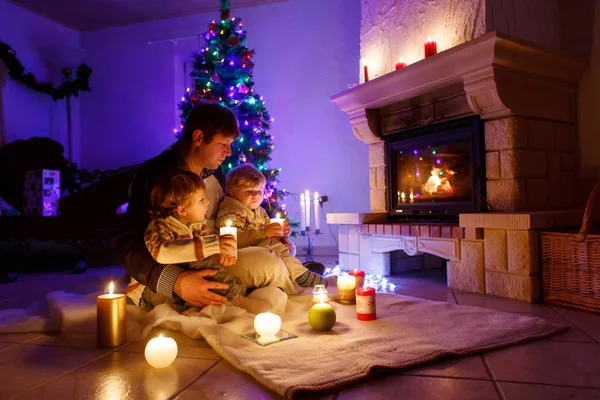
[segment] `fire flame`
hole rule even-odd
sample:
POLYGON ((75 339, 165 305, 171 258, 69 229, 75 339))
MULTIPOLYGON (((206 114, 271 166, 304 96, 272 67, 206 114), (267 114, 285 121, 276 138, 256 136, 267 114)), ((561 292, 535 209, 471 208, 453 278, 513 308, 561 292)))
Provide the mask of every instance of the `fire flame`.
POLYGON ((440 190, 447 192, 452 192, 453 189, 447 177, 454 175, 456 173, 451 170, 445 170, 445 171, 440 168, 432 168, 431 175, 426 183, 422 185, 422 190, 430 194, 434 194, 436 192, 440 190))

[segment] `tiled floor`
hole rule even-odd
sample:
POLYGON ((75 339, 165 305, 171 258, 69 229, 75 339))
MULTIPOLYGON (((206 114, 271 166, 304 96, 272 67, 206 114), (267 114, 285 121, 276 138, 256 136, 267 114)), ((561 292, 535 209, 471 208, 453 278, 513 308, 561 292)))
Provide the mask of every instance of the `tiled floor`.
MULTIPOLYGON (((430 272, 408 275, 395 279, 398 293, 435 300, 532 315, 571 325, 570 331, 551 338, 484 354, 464 358, 450 359, 400 373, 382 375, 364 384, 335 393, 324 394, 320 399, 456 399, 467 400, 506 399, 547 400, 570 399, 600 399, 600 317, 569 309, 539 304, 532 304, 448 290, 440 273, 430 272)), ((220 358, 204 341, 189 339, 178 333, 169 332, 179 345, 179 355, 173 366, 163 370, 155 370, 148 366, 143 357, 145 342, 129 343, 114 350, 97 350, 94 337, 76 336, 65 337, 36 334, 0 335, 0 399, 201 399, 279 399, 278 395, 270 391, 220 358)), ((70 275, 65 272, 22 275, 16 283, 0 286, 0 309, 26 306, 49 291, 58 290, 79 293, 89 293, 105 286, 107 280, 124 278, 124 271, 116 266, 89 270, 81 275, 70 275)))

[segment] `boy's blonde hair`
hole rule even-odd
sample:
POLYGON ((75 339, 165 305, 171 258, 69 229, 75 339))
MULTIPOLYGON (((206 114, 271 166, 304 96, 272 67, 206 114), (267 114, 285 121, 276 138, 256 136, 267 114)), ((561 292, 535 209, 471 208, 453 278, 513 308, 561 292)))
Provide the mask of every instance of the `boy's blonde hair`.
POLYGON ((266 180, 263 174, 253 165, 249 163, 244 163, 230 170, 226 177, 225 187, 227 192, 231 194, 231 191, 236 189, 253 187, 266 184, 266 180))
POLYGON ((176 210, 178 206, 189 207, 193 204, 195 194, 200 190, 205 190, 205 184, 201 178, 195 173, 188 171, 178 171, 172 174, 167 174, 159 178, 151 191, 150 197, 153 210, 150 217, 157 218, 165 218, 171 216, 176 216, 176 210))

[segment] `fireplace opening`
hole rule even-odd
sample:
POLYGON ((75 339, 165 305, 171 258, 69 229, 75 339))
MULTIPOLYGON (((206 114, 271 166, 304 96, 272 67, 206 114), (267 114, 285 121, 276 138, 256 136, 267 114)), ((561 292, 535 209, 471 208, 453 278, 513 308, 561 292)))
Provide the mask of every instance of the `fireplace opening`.
POLYGON ((393 134, 386 137, 386 157, 387 173, 389 214, 392 219, 408 221, 458 221, 458 213, 473 212, 481 212, 485 203, 485 165, 482 132, 483 125, 478 117, 473 117, 393 134))

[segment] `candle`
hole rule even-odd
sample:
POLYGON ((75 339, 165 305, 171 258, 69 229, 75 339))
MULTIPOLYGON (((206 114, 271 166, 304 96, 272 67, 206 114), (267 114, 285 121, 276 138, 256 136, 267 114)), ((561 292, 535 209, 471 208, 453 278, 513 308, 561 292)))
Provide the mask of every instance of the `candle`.
POLYGON ((356 300, 357 318, 358 320, 367 321, 376 319, 376 298, 375 289, 370 287, 364 288, 357 288, 356 293, 356 300))
POLYGON ((268 312, 266 313, 261 313, 256 316, 254 320, 254 327, 259 337, 257 341, 263 345, 279 341, 276 335, 279 331, 281 327, 281 319, 278 315, 268 312))
POLYGON ((398 70, 402 68, 406 67, 406 63, 404 63, 403 58, 404 57, 400 57, 398 63, 396 63, 395 68, 395 70, 398 70))
POLYGON ((406 202, 406 196, 404 192, 402 192, 401 195, 401 202, 404 203, 406 202))
POLYGON ((318 231, 320 230, 320 222, 319 203, 319 197, 318 192, 314 192, 314 202, 315 222, 315 230, 318 231))
MULTIPOLYGON (((229 234, 234 236, 237 242, 237 229, 236 227, 232 227, 232 221, 228 220, 225 227, 220 227, 220 235, 224 235, 229 234)), ((232 256, 237 256, 237 248, 229 253, 232 256)))
POLYGON ((331 305, 324 302, 325 295, 322 293, 320 302, 312 306, 309 312, 308 318, 310 326, 315 330, 320 331, 329 331, 335 325, 336 321, 336 315, 335 311, 331 305))
POLYGON ((305 196, 303 192, 300 197, 301 219, 300 217, 300 231, 304 233, 306 226, 306 219, 305 212, 306 214, 305 203, 305 196))
POLYGON ((338 277, 337 284, 337 292, 336 301, 342 304, 355 304, 355 296, 356 280, 354 276, 350 275, 343 275, 338 277))
POLYGON ((126 339, 126 320, 125 316, 126 304, 126 298, 124 294, 113 294, 114 290, 114 283, 111 281, 108 294, 99 295, 96 300, 97 310, 97 347, 115 347, 124 343, 126 339))
POLYGON ((409 197, 410 203, 414 203, 414 195, 412 191, 411 192, 409 195, 409 197))
POLYGON ((365 272, 364 271, 355 269, 354 271, 350 271, 349 274, 350 276, 354 276, 355 278, 356 284, 356 288, 363 287, 364 283, 365 272))
POLYGON ((313 291, 312 302, 314 304, 322 302, 328 303, 329 299, 327 295, 328 293, 324 285, 316 285, 313 291))
POLYGON ((365 59, 361 59, 361 60, 363 64, 364 80, 364 82, 368 82, 369 80, 368 67, 365 59))
POLYGON ((309 190, 306 190, 305 193, 306 203, 305 207, 306 207, 305 215, 306 217, 306 230, 308 231, 310 228, 311 211, 310 210, 310 194, 309 190))
POLYGON ((429 36, 427 41, 424 46, 425 54, 425 58, 427 58, 433 55, 437 54, 437 43, 429 36))
POLYGON ((178 353, 178 347, 174 339, 168 337, 164 337, 161 333, 159 336, 150 340, 147 344, 145 348, 144 354, 147 361, 153 368, 164 368, 172 364, 176 358, 178 353))
POLYGON ((275 218, 271 218, 270 221, 272 223, 276 223, 280 224, 283 229, 285 219, 281 218, 280 217, 280 213, 276 213, 276 217, 275 218))

